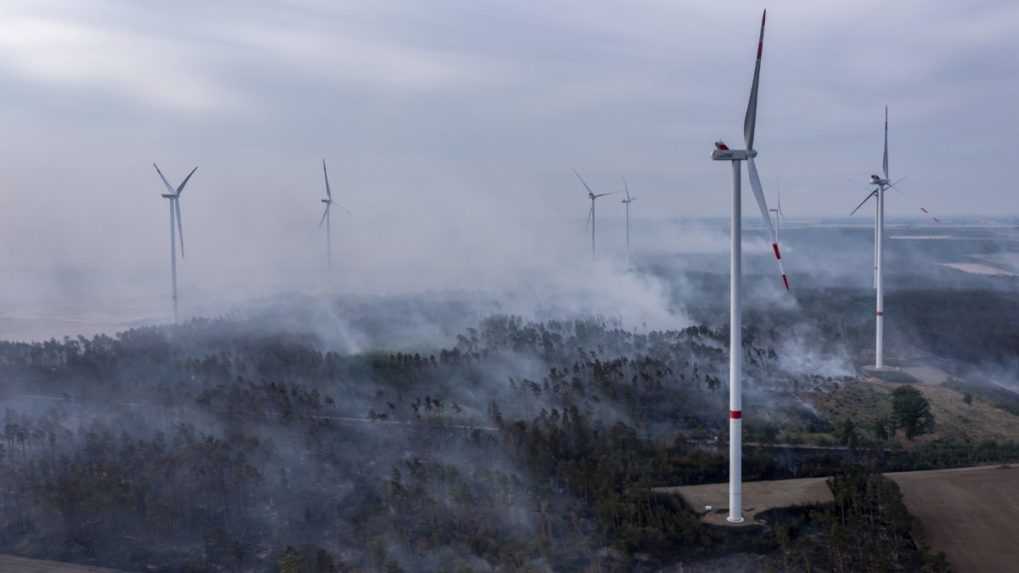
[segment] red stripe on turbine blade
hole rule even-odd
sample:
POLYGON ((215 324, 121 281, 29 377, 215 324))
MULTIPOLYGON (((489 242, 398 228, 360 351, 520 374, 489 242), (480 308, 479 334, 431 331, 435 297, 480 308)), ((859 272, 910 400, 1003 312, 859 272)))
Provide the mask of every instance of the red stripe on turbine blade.
POLYGON ((739 410, 731 410, 730 413, 729 417, 734 420, 743 418, 742 417, 742 412, 739 410))
POLYGON ((775 255, 777 260, 781 260, 781 256, 779 247, 777 243, 773 243, 772 245, 773 247, 773 251, 775 255))
POLYGON ((789 282, 787 277, 783 272, 782 277, 786 289, 790 291, 790 287, 789 282))
POLYGON ((883 316, 883 312, 879 311, 877 311, 876 314, 876 316, 883 316))

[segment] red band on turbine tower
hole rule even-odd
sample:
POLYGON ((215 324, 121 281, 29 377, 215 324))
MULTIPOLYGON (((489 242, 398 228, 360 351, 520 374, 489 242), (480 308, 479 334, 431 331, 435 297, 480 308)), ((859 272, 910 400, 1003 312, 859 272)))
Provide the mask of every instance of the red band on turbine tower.
POLYGON ((883 316, 883 312, 881 311, 876 311, 876 316, 883 316))
POLYGON ((730 413, 730 419, 734 419, 733 420, 742 418, 742 412, 739 410, 731 410, 730 413))

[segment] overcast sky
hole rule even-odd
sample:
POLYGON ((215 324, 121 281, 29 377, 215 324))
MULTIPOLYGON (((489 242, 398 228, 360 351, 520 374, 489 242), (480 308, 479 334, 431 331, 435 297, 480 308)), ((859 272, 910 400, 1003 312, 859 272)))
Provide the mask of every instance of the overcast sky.
MULTIPOLYGON (((339 232, 361 225, 361 243, 411 249, 418 238, 401 232, 412 223, 428 229, 430 241, 471 242, 476 230, 508 229, 527 217, 584 217, 587 204, 569 168, 577 167, 597 190, 617 190, 624 175, 640 200, 635 216, 684 217, 725 215, 729 200, 729 168, 709 160, 714 139, 739 143, 761 8, 756 2, 634 0, 616 3, 584 1, 451 1, 133 2, 6 0, 0 7, 0 74, 3 168, 0 172, 0 236, 7 265, 42 256, 55 260, 164 256, 167 214, 153 160, 176 182, 195 164, 200 167, 183 199, 185 231, 193 247, 233 255, 277 240, 289 242, 280 252, 299 252, 315 236, 322 191, 320 160, 327 158, 336 195, 355 215, 342 215, 339 232), (380 230, 391 219, 402 226, 380 230)), ((759 167, 771 198, 781 180, 784 207, 792 216, 843 215, 864 195, 866 176, 880 168, 882 107, 891 107, 891 168, 893 177, 906 176, 902 196, 889 201, 890 214, 912 215, 921 204, 940 214, 1016 213, 1011 152, 1019 127, 1019 4, 1013 0, 953 2, 803 1, 770 3, 757 136, 759 167)), ((618 204, 604 216, 619 217, 618 204)))

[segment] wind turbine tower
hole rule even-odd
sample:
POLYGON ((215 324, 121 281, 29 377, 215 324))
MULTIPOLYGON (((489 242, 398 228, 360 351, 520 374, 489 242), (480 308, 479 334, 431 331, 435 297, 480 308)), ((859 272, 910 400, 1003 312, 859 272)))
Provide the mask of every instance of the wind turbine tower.
POLYGON ((331 269, 332 252, 331 229, 331 207, 333 202, 326 164, 323 158, 322 165, 325 185, 326 197, 320 200, 325 206, 319 225, 320 228, 325 223, 326 231, 326 249, 327 269, 331 269))
POLYGON ((180 202, 181 193, 198 167, 194 167, 177 188, 172 187, 157 165, 152 163, 167 191, 161 196, 169 201, 170 219, 171 270, 172 299, 174 322, 177 322, 179 315, 179 304, 177 274, 177 258, 176 247, 179 234, 181 256, 182 260, 184 256, 184 248, 180 202))
POLYGON ((620 201, 625 207, 626 240, 626 258, 627 268, 630 264, 630 207, 632 202, 636 200, 636 198, 630 195, 627 182, 625 176, 623 178, 625 198, 620 201))
MULTIPOLYGON (((883 349, 884 335, 883 312, 884 307, 883 292, 883 246, 884 224, 884 201, 885 191, 893 189, 900 180, 893 183, 890 179, 889 170, 888 137, 888 109, 885 105, 884 138, 884 146, 882 166, 883 177, 872 173, 870 183, 875 187, 853 211, 851 215, 856 213, 864 204, 872 198, 876 198, 875 213, 874 267, 874 287, 876 291, 875 330, 875 368, 880 369, 884 367, 883 349)), ((926 213, 926 209, 921 209, 926 213)))
POLYGON ((576 169, 572 170, 588 192, 588 197, 591 202, 587 221, 591 229, 591 238, 592 260, 596 259, 596 212, 595 208, 597 199, 606 196, 614 194, 614 192, 595 194, 576 169))
POLYGON ((713 160, 731 162, 733 175, 732 209, 731 214, 730 319, 730 457, 729 512, 727 520, 732 523, 743 523, 742 508, 742 402, 741 398, 742 370, 741 285, 742 280, 741 257, 741 162, 747 162, 750 184, 764 221, 770 232, 773 253, 776 258, 785 288, 789 290, 789 283, 783 268, 776 233, 771 220, 761 182, 754 160, 758 152, 753 148, 759 83, 766 12, 762 16, 753 80, 744 122, 744 136, 746 148, 742 150, 730 149, 723 141, 717 141, 712 156, 713 160))

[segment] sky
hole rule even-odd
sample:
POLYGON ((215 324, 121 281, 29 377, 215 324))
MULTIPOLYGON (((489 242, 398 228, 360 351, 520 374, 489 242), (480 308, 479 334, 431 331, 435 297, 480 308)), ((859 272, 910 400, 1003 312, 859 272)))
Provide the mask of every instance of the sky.
MULTIPOLYGON (((200 166, 182 200, 188 255, 206 266, 305 263, 320 258, 321 160, 327 159, 335 196, 351 213, 334 213, 338 257, 375 258, 383 265, 408 267, 417 258, 436 266, 526 256, 554 242, 583 241, 587 201, 570 168, 578 168, 596 191, 618 191, 625 175, 636 197, 634 218, 724 217, 730 202, 730 171, 709 158, 715 139, 739 143, 762 7, 758 2, 632 0, 628 2, 440 0, 140 3, 131 1, 9 0, 0 5, 0 74, 3 168, 0 172, 0 264, 9 269, 72 264, 122 266, 166 263, 168 213, 153 161, 176 183, 195 165, 200 166)), ((781 187, 784 208, 791 217, 843 216, 867 193, 866 177, 880 168, 883 105, 890 105, 892 177, 905 177, 902 194, 889 203, 890 216, 914 214, 920 204, 941 215, 1016 214, 1011 161, 999 158, 1019 132, 1019 3, 1010 0, 965 2, 804 0, 769 3, 757 133, 758 163, 769 198, 781 187)), ((609 201, 599 216, 621 219, 621 205, 609 201)), ((743 210, 757 216, 748 196, 743 210)))

